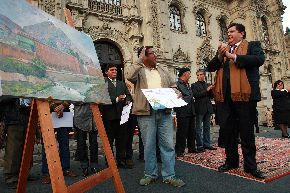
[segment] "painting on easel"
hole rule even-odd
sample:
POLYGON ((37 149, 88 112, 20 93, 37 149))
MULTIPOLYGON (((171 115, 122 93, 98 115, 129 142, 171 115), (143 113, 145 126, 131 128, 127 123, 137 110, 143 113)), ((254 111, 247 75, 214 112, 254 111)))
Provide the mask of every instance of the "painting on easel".
POLYGON ((104 80, 92 39, 86 34, 78 31, 50 15, 22 0, 0 0, 0 96, 44 98, 51 96, 55 99, 86 102, 110 103, 107 86, 104 80))

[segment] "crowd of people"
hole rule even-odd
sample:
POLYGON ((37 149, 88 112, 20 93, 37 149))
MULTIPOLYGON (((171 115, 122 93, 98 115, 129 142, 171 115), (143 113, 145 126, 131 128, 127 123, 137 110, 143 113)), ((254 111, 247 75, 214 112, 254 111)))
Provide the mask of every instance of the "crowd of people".
MULTIPOLYGON (((216 72, 216 79, 214 85, 207 84, 205 77, 206 73, 205 69, 198 69, 196 73, 197 81, 190 85, 191 70, 186 67, 179 69, 178 80, 170 74, 166 65, 158 64, 156 55, 152 46, 145 46, 138 49, 138 61, 125 68, 126 83, 117 79, 117 67, 112 64, 107 65, 105 71, 109 94, 112 104, 100 105, 104 126, 110 143, 111 149, 115 151, 115 157, 118 168, 133 168, 133 161, 132 140, 135 129, 138 124, 140 136, 140 159, 145 161, 144 176, 139 180, 140 185, 145 186, 157 180, 158 176, 158 161, 161 162, 161 174, 163 182, 176 187, 181 187, 185 185, 185 181, 175 176, 175 163, 176 157, 182 157, 186 153, 199 153, 217 150, 211 143, 210 130, 210 119, 214 111, 211 100, 215 101, 215 111, 220 127, 219 145, 225 148, 226 158, 225 163, 218 168, 221 173, 239 167, 238 141, 240 140, 244 161, 244 171, 257 178, 265 178, 264 174, 258 169, 256 161, 256 150, 254 130, 254 126, 257 122, 257 102, 261 100, 259 84, 259 67, 265 62, 265 55, 258 41, 246 41, 246 30, 242 24, 233 23, 228 26, 228 44, 219 43, 216 56, 208 62, 207 71, 216 72), (157 88, 173 88, 177 93, 188 105, 173 109, 176 113, 177 123, 176 142, 174 145, 174 128, 172 118, 172 109, 165 109, 154 110, 146 99, 141 89, 154 89, 157 88), (126 124, 120 124, 122 108, 133 101, 132 115, 126 124)), ((4 180, 9 187, 16 187, 17 183, 24 143, 24 137, 30 111, 29 100, 17 98, 7 98, 3 96, 0 99, 1 125, 4 120, 6 127, 7 139, 4 163, 4 180)), ((77 142, 77 154, 84 177, 92 173, 97 173, 100 169, 98 162, 98 133, 89 104, 79 103, 74 103, 74 125, 77 142), (86 142, 89 135, 89 151, 86 142)), ((283 138, 290 138, 287 128, 290 122, 290 88, 284 89, 283 81, 279 80, 274 83, 272 92, 275 123, 279 125, 283 138)), ((61 163, 64 175, 72 177, 78 176, 70 167, 69 140, 69 128, 56 128, 61 163)), ((51 112, 56 112, 59 118, 63 117, 63 112, 69 111, 69 102, 49 99, 51 112)), ((42 171, 43 175, 42 182, 49 185, 50 181, 44 146, 43 148, 42 171)))

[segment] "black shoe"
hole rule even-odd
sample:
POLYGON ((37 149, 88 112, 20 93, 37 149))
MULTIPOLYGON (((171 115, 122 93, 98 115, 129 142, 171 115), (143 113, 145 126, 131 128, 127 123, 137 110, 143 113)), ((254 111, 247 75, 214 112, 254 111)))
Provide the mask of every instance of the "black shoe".
POLYGON ((132 160, 133 159, 127 159, 125 162, 127 168, 129 169, 133 169, 134 164, 132 160))
POLYGON ((247 173, 248 173, 255 177, 259 179, 265 179, 265 176, 261 171, 257 170, 245 170, 247 169, 243 170, 247 173))
POLYGON ((282 138, 290 138, 290 135, 285 135, 287 136, 283 135, 282 134, 282 138))
POLYGON ((217 150, 217 148, 210 146, 208 147, 204 147, 204 149, 213 150, 217 150))
POLYGON ((88 176, 89 173, 88 168, 84 168, 82 169, 83 175, 84 177, 88 176))
POLYGON ((92 173, 94 174, 99 172, 100 170, 101 169, 92 167, 91 170, 92 173))
POLYGON ((205 152, 205 150, 202 146, 201 148, 197 148, 196 151, 196 153, 200 153, 205 152))
POLYGON ((120 168, 125 168, 123 169, 127 168, 126 163, 124 161, 120 161, 118 162, 117 163, 117 167, 120 168))
POLYGON ((9 190, 10 189, 16 189, 17 187, 18 182, 17 181, 13 181, 13 182, 6 183, 6 184, 9 190))
POLYGON ((226 164, 224 164, 218 167, 218 169, 219 172, 226 172, 232 169, 235 169, 239 167, 237 166, 233 166, 226 164))
POLYGON ((139 155, 138 160, 142 162, 146 161, 144 159, 144 155, 139 155))
POLYGON ((34 175, 29 173, 27 179, 27 181, 34 181, 38 180, 39 177, 38 177, 34 175))
POLYGON ((184 153, 180 152, 176 152, 176 157, 183 157, 184 155, 184 153))

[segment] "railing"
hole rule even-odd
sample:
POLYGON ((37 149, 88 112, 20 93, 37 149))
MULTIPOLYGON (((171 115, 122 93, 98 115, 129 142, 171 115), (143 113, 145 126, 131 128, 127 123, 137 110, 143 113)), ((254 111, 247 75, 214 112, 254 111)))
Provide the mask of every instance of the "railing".
POLYGON ((89 9, 92 11, 100 12, 102 13, 118 15, 122 15, 122 7, 117 5, 111 4, 100 2, 94 0, 90 0, 92 1, 89 1, 89 9))

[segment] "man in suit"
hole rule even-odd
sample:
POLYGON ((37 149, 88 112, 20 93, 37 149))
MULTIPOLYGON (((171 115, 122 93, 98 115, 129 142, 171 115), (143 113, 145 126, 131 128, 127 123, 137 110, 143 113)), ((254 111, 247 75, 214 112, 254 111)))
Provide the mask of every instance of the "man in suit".
POLYGON ((196 120, 197 124, 196 125, 196 133, 197 151, 204 151, 205 149, 212 150, 216 150, 216 148, 212 147, 210 139, 210 122, 211 114, 213 114, 213 109, 211 101, 212 95, 212 85, 209 84, 205 82, 205 70, 201 69, 199 69, 196 73, 198 81, 191 85, 191 87, 195 100, 196 120))
POLYGON ((188 104, 185 106, 174 108, 175 112, 176 112, 177 122, 176 143, 175 148, 177 158, 178 157, 182 157, 184 154, 184 152, 187 145, 188 151, 188 153, 196 153, 195 142, 195 113, 193 96, 192 91, 188 82, 190 77, 191 77, 189 68, 181 68, 179 71, 178 77, 179 77, 177 82, 176 83, 177 89, 181 92, 183 100, 188 104))
POLYGON ((261 43, 256 41, 248 42, 245 39, 246 35, 245 26, 237 23, 231 23, 228 28, 228 45, 220 44, 216 55, 209 63, 208 66, 208 71, 217 71, 216 80, 213 90, 215 99, 218 104, 217 112, 219 117, 220 126, 224 129, 226 159, 225 164, 222 165, 217 169, 221 172, 225 172, 231 169, 239 167, 238 140, 238 134, 240 134, 242 151, 244 160, 244 171, 252 175, 257 178, 265 178, 264 174, 257 169, 256 156, 256 151, 253 119, 255 116, 256 104, 261 98, 259 83, 259 67, 265 62, 265 56, 260 44, 261 43), (234 126, 237 121, 238 127, 234 126))
POLYGON ((121 125, 120 123, 123 107, 127 104, 132 101, 131 95, 125 83, 116 79, 117 75, 117 67, 113 64, 108 64, 105 69, 105 74, 108 76, 104 79, 108 84, 108 90, 109 94, 112 104, 108 105, 102 105, 101 108, 102 116, 104 124, 109 140, 112 151, 113 149, 113 144, 115 140, 116 156, 117 166, 121 168, 127 168, 125 160, 126 160, 126 150, 127 134, 126 123, 121 125))

